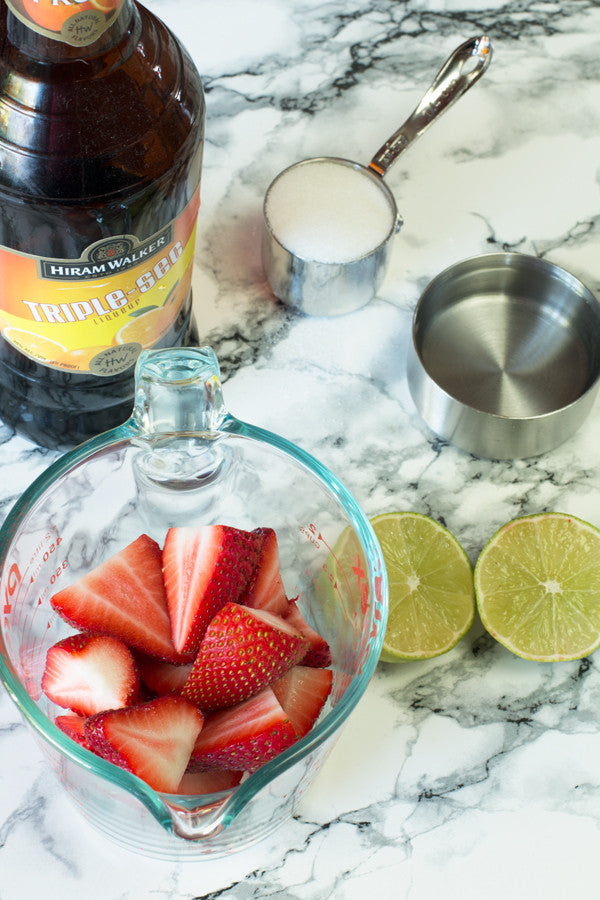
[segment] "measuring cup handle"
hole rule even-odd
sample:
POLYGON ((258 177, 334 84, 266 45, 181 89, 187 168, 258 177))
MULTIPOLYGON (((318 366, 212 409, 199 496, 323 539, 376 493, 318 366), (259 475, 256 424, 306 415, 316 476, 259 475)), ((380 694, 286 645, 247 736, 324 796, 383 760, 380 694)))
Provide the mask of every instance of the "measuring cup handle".
POLYGON ((142 351, 138 358, 135 373, 135 404, 130 424, 136 429, 139 438, 147 438, 151 441, 160 435, 197 432, 209 434, 217 432, 227 416, 222 394, 219 363, 213 350, 209 347, 183 347, 142 351))
POLYGON ((409 145, 426 130, 429 125, 458 99, 481 77, 491 61, 492 53, 492 45, 489 37, 484 35, 469 40, 458 47, 445 63, 417 107, 406 121, 383 145, 377 152, 368 167, 379 175, 384 176, 389 168, 409 145), (466 70, 470 62, 472 67, 466 70))

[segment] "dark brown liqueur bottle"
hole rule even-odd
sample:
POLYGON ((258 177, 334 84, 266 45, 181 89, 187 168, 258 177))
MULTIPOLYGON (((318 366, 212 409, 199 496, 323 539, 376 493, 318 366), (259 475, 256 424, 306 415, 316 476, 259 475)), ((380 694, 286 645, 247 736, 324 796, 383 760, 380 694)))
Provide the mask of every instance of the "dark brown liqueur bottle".
POLYGON ((142 348, 176 346, 194 341, 190 287, 204 136, 204 99, 200 77, 190 57, 167 27, 135 0, 0 0, 0 419, 42 446, 67 448, 124 421, 132 411, 134 363, 142 348))

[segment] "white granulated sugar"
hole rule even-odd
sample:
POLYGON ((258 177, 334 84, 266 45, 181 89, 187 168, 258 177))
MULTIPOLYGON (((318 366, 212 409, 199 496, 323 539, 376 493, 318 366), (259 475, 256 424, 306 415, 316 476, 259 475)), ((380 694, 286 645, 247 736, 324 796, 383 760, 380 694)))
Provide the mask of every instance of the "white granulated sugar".
POLYGON ((300 258, 323 263, 346 263, 360 258, 376 249, 392 230, 394 219, 392 208, 382 189, 366 174, 350 166, 330 160, 318 160, 293 167, 281 174, 268 191, 265 209, 266 217, 275 236, 286 249, 300 258))

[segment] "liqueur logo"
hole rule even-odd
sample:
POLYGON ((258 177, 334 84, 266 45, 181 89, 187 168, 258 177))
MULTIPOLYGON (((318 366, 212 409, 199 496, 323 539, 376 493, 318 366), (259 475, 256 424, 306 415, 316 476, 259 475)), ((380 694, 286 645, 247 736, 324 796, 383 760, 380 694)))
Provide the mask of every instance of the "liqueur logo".
POLYGON ((140 242, 132 235, 106 239, 90 246, 79 260, 42 259, 38 260, 38 272, 40 277, 47 280, 82 281, 94 280, 133 268, 150 259, 170 244, 173 239, 173 226, 170 225, 144 242, 140 242))
POLYGON ((60 33, 63 41, 77 47, 83 47, 95 42, 107 28, 105 15, 98 10, 90 10, 76 13, 63 23, 60 33))
POLYGON ((131 239, 122 237, 118 239, 109 240, 104 243, 95 246, 88 251, 88 258, 94 263, 102 262, 126 256, 131 253, 134 247, 134 243, 131 239))

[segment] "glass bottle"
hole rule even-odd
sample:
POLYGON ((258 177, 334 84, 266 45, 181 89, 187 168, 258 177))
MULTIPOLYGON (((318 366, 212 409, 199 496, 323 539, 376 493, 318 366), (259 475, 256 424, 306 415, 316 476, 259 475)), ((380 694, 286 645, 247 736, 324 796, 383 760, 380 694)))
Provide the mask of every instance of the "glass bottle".
POLYGON ((0 0, 0 420, 43 446, 65 449, 124 421, 133 410, 134 364, 141 349, 196 343, 191 308, 191 281, 203 148, 205 110, 201 79, 189 55, 165 25, 135 0, 0 0))

